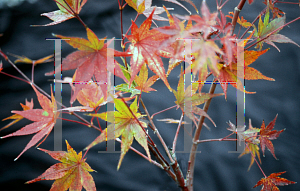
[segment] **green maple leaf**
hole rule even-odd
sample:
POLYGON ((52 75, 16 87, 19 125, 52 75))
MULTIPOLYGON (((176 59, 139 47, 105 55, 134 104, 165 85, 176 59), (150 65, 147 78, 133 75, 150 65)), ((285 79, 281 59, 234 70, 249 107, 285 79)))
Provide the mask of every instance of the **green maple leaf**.
POLYGON ((299 45, 287 37, 283 35, 278 33, 281 29, 285 24, 285 16, 279 18, 273 19, 270 23, 269 18, 269 8, 268 8, 265 15, 264 20, 263 22, 260 16, 259 20, 258 29, 253 25, 255 31, 253 37, 257 37, 257 41, 261 41, 259 40, 264 39, 263 41, 259 42, 256 46, 257 49, 261 50, 264 42, 274 47, 280 52, 279 48, 274 44, 274 42, 281 43, 291 43, 296 45, 300 47, 299 45), (273 33, 276 29, 277 31, 273 33))
POLYGON ((176 99, 175 103, 177 104, 177 108, 181 108, 182 112, 188 117, 197 125, 196 121, 195 120, 196 118, 194 114, 204 116, 207 118, 216 126, 212 119, 209 116, 205 111, 200 108, 195 107, 204 103, 211 98, 222 95, 224 95, 223 93, 219 94, 200 93, 196 93, 197 89, 198 89, 198 85, 197 83, 193 83, 191 88, 189 85, 185 91, 184 86, 183 72, 181 71, 180 79, 179 80, 178 84, 177 91, 173 90, 173 94, 175 95, 176 99))
POLYGON ((122 136, 121 149, 121 154, 117 169, 119 169, 122 161, 126 153, 129 149, 134 139, 145 149, 148 156, 149 160, 151 160, 149 151, 147 143, 147 137, 145 131, 141 128, 146 128, 147 124, 144 122, 139 120, 139 123, 136 119, 142 118, 142 114, 138 113, 137 99, 131 104, 129 109, 123 101, 118 99, 114 99, 115 106, 118 111, 110 111, 98 114, 88 114, 91 116, 95 116, 100 118, 111 123, 90 145, 85 148, 87 150, 99 143, 110 140, 115 140, 117 137, 122 136))

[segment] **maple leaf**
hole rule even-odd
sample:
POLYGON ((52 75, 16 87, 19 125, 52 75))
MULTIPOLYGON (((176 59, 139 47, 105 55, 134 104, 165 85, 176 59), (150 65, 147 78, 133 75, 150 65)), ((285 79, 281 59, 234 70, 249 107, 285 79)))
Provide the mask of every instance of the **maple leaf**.
POLYGON ((123 159, 126 153, 129 149, 134 139, 145 149, 150 162, 151 159, 147 143, 147 138, 146 134, 142 128, 146 128, 147 124, 138 118, 142 117, 141 113, 137 113, 138 108, 137 103, 137 98, 130 106, 130 110, 127 106, 123 101, 118 99, 114 99, 115 106, 118 111, 111 111, 103 113, 97 114, 88 114, 91 116, 95 116, 100 118, 111 123, 90 145, 85 148, 85 150, 89 149, 95 145, 102 142, 110 140, 114 140, 118 137, 122 135, 121 150, 121 154, 117 169, 119 169, 123 159), (139 119, 138 123, 136 119, 139 119))
POLYGON ((34 122, 26 126, 15 132, 5 136, 1 137, 1 139, 13 136, 18 136, 31 134, 36 133, 29 142, 23 150, 17 157, 15 160, 16 160, 27 150, 33 146, 44 137, 45 137, 37 146, 39 145, 45 140, 52 130, 54 126, 59 115, 57 111, 57 107, 56 102, 51 89, 51 100, 50 100, 45 96, 38 92, 34 86, 32 86, 37 96, 39 102, 42 108, 43 109, 31 109, 23 111, 12 111, 12 113, 15 113, 20 115, 34 122))
POLYGON ((279 18, 273 19, 270 23, 269 20, 269 9, 268 7, 264 18, 264 23, 262 20, 260 15, 258 29, 253 25, 255 31, 253 37, 257 37, 257 41, 261 41, 259 40, 264 39, 263 41, 259 42, 256 46, 257 49, 261 50, 264 42, 274 47, 280 52, 279 48, 274 44, 274 42, 281 43, 290 43, 294 44, 299 47, 300 47, 299 45, 287 37, 277 33, 282 29, 278 29, 283 26, 284 26, 285 22, 285 16, 279 18), (272 32, 276 30, 278 30, 274 33, 272 32))
POLYGON ((83 5, 88 1, 86 0, 54 0, 56 3, 59 9, 59 10, 54 11, 46 13, 41 14, 41 16, 45 16, 52 20, 53 22, 48 24, 42 25, 31 25, 34 26, 48 26, 55 25, 70 19, 75 17, 75 14, 79 14, 83 5))
POLYGON ((248 0, 249 5, 253 3, 254 0, 248 0))
MULTIPOLYGON (((125 0, 129 6, 130 6, 136 10, 138 14, 144 14, 148 18, 155 7, 155 10, 153 16, 153 20, 163 21, 167 21, 169 20, 163 17, 159 16, 159 14, 163 13, 165 10, 161 7, 151 6, 152 4, 152 0, 125 0)), ((173 8, 166 8, 169 10, 173 10, 173 8)))
POLYGON ((260 130, 257 128, 253 128, 251 123, 251 119, 249 119, 249 127, 246 131, 240 132, 239 142, 240 140, 240 136, 245 142, 246 146, 244 151, 239 156, 239 158, 246 154, 252 153, 251 154, 251 159, 250 164, 248 168, 248 172, 249 171, 254 162, 256 156, 256 154, 261 164, 259 149, 258 143, 259 145, 259 139, 257 139, 257 134, 260 130))
POLYGON ((158 31, 153 29, 149 31, 150 27, 151 27, 152 17, 154 13, 155 9, 154 9, 148 18, 144 21, 139 29, 136 24, 132 21, 131 35, 126 36, 131 43, 127 51, 132 54, 130 64, 131 62, 131 75, 130 84, 131 84, 144 63, 146 63, 152 71, 162 79, 165 84, 171 92, 171 88, 167 80, 162 60, 159 56, 166 57, 170 57, 172 52, 169 47, 162 48, 158 50, 158 48, 163 40, 167 39, 169 36, 158 31))
POLYGON ((224 94, 222 94, 196 93, 196 92, 198 88, 198 84, 193 82, 192 86, 192 90, 190 86, 185 90, 184 89, 184 85, 183 72, 181 72, 181 73, 177 88, 177 91, 173 90, 173 94, 175 95, 176 99, 175 103, 177 104, 177 108, 181 108, 183 114, 192 119, 196 126, 197 124, 195 120, 196 118, 194 114, 204 116, 210 120, 214 125, 215 127, 215 123, 213 121, 205 111, 195 106, 200 105, 204 103, 208 100, 214 97, 222 95, 224 94))
MULTIPOLYGON (((252 24, 245 19, 244 20, 243 16, 239 17, 238 18, 237 23, 241 25, 242 27, 247 28, 252 26, 252 24)), ((227 15, 225 16, 232 19, 233 19, 233 16, 227 15)), ((233 12, 229 12, 229 14, 234 15, 234 13, 233 12)))
MULTIPOLYGON (((15 119, 7 125, 0 129, 0 131, 1 131, 7 128, 16 123, 25 117, 22 117, 24 116, 17 114, 15 114, 11 116, 1 120, 4 121, 10 119, 15 119)), ((25 104, 24 106, 21 102, 20 104, 24 111, 28 110, 33 109, 33 100, 32 98, 30 102, 27 101, 27 99, 25 100, 25 104)))
POLYGON ((164 7, 168 17, 170 26, 166 26, 157 28, 155 29, 165 34, 169 35, 169 38, 163 41, 162 42, 159 48, 159 49, 163 47, 170 47, 174 50, 172 54, 173 56, 170 58, 169 63, 168 70, 166 75, 168 76, 173 69, 177 66, 183 61, 184 61, 184 56, 185 41, 182 39, 187 39, 194 38, 194 36, 190 33, 188 31, 192 26, 192 20, 189 20, 185 28, 184 21, 181 21, 176 17, 171 16, 168 10, 164 7), (177 40, 180 39, 182 40, 177 40))
POLYGON ((198 15, 193 15, 184 17, 188 20, 191 20, 196 22, 196 24, 188 31, 192 33, 199 32, 200 32, 203 34, 203 38, 206 40, 210 33, 214 31, 213 27, 214 27, 216 23, 216 19, 218 14, 217 12, 213 13, 210 13, 205 1, 202 1, 201 12, 202 17, 198 15))
POLYGON ((84 106, 89 106, 89 107, 94 109, 98 107, 100 105, 102 105, 106 103, 106 99, 105 99, 107 96, 103 94, 101 87, 101 86, 98 85, 92 82, 85 85, 83 89, 81 89, 77 95, 77 99, 80 104, 84 106))
MULTIPOLYGON (((71 98, 71 103, 75 102, 78 92, 86 85, 82 82, 88 82, 94 76, 97 82, 101 84, 107 84, 107 69, 112 73, 127 81, 127 80, 124 76, 122 71, 117 61, 113 59, 115 63, 107 65, 107 61, 108 57, 112 59, 115 53, 116 55, 119 53, 117 51, 111 50, 107 47, 110 42, 104 43, 105 39, 99 40, 95 34, 90 28, 86 28, 88 40, 82 38, 72 37, 66 37, 59 35, 54 36, 64 39, 70 39, 66 41, 66 42, 73 47, 79 50, 70 54, 62 61, 62 65, 57 67, 61 67, 61 71, 76 69, 74 81, 76 82, 80 82, 82 83, 76 83, 74 93, 71 98), (108 54, 108 48, 110 52, 114 53, 114 54, 108 54)), ((49 73, 46 73, 46 75, 54 75, 54 71, 49 73)), ((102 90, 105 95, 107 90, 102 90)))
POLYGON ((262 185, 261 191, 279 191, 279 188, 276 186, 283 186, 291 184, 296 184, 296 182, 292 181, 290 181, 284 178, 278 177, 279 176, 287 171, 283 171, 285 172, 273 173, 271 174, 267 177, 263 178, 257 182, 257 183, 253 188, 257 187, 258 186, 262 185))
POLYGON ((268 5, 268 8, 271 9, 273 15, 273 19, 277 16, 278 18, 283 16, 285 13, 276 7, 275 6, 275 0, 274 2, 271 0, 264 0, 264 2, 262 2, 266 5, 268 5))
POLYGON ((150 87, 155 83, 158 78, 158 76, 153 76, 148 79, 148 69, 146 64, 144 64, 141 69, 139 74, 140 75, 135 78, 135 82, 137 83, 137 87, 135 87, 135 88, 147 93, 150 91, 157 91, 154 89, 150 87))
POLYGON ((53 165, 49 168, 42 174, 36 178, 25 183, 28 184, 36 182, 42 180, 55 180, 51 187, 50 191, 63 191, 68 190, 81 191, 83 187, 87 191, 96 191, 95 183, 92 177, 89 172, 95 171, 86 163, 86 159, 82 158, 82 151, 78 155, 73 149, 66 140, 67 151, 50 151, 40 148, 38 149, 48 154, 53 158, 61 162, 53 165))
POLYGON ((264 120, 261 126, 259 138, 261 147, 263 154, 263 156, 265 156, 264 152, 266 146, 271 153, 272 153, 273 157, 277 160, 276 155, 275 157, 274 147, 271 141, 277 139, 277 137, 286 129, 279 130, 281 131, 274 130, 272 131, 273 127, 274 129, 275 124, 278 114, 277 114, 275 118, 265 127, 265 125, 264 120))
POLYGON ((18 58, 18 59, 13 62, 15 63, 19 63, 34 64, 34 65, 44 63, 53 61, 53 59, 50 59, 55 55, 50 55, 40 59, 36 60, 32 60, 24 56, 20 56, 9 53, 10 55, 15 57, 18 58))
POLYGON ((198 71, 198 81, 206 81, 206 77, 208 72, 207 68, 209 68, 215 76, 219 75, 218 65, 219 57, 215 54, 217 53, 221 55, 225 54, 223 52, 217 45, 213 40, 204 40, 200 36, 199 40, 195 41, 192 45, 192 53, 195 59, 192 63, 192 66, 191 66, 193 74, 196 75, 198 71))
MULTIPOLYGON (((260 56, 268 51, 270 49, 264 49, 266 50, 258 51, 249 51, 245 50, 244 53, 244 66, 237 66, 237 62, 234 62, 229 66, 220 63, 218 64, 219 72, 220 73, 217 77, 223 90, 225 94, 225 98, 226 98, 228 83, 229 82, 232 86, 241 91, 244 91, 244 87, 241 82, 239 78, 243 78, 246 80, 255 80, 262 79, 272 81, 276 81, 272 78, 266 77, 257 70, 248 66, 251 64, 260 56)), ((245 91, 245 93, 251 94, 256 92, 251 92, 245 91)))

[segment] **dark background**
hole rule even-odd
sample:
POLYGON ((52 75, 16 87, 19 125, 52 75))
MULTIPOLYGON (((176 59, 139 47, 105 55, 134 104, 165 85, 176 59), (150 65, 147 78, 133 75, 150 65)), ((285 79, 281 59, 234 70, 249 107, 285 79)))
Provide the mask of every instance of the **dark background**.
MULTIPOLYGON (((245 112, 246 126, 250 117, 253 126, 259 128, 263 120, 268 124, 278 114, 275 130, 287 129, 277 140, 273 141, 276 156, 280 160, 275 160, 266 148, 266 157, 262 157, 262 168, 267 175, 276 172, 288 171, 281 176, 298 183, 300 176, 299 138, 300 88, 300 49, 292 44, 277 44, 281 51, 279 54, 275 48, 271 48, 267 53, 251 65, 269 77, 275 78, 276 82, 264 81, 246 81, 246 90, 258 93, 246 95, 245 112)), ((54 49, 54 42, 44 40, 52 37, 52 33, 86 38, 86 31, 75 18, 58 25, 47 27, 29 27, 34 24, 42 25, 51 22, 48 18, 39 16, 43 13, 57 10, 56 4, 50 0, 40 0, 33 4, 25 2, 15 7, 0 9, 0 33, 4 33, 0 40, 0 46, 3 51, 26 56, 32 59, 37 59, 52 54, 54 49)), ((96 172, 91 173, 96 183, 97 190, 143 190, 148 191, 179 190, 177 186, 164 171, 151 164, 131 151, 127 153, 119 171, 116 170, 119 154, 98 154, 98 150, 105 150, 105 143, 93 147, 87 156, 87 161, 96 172)), ((238 159, 238 154, 230 154, 235 148, 235 144, 230 142, 214 142, 201 144, 198 149, 203 153, 197 155, 194 185, 194 190, 260 190, 260 188, 251 189, 263 176, 256 164, 247 172, 250 160, 250 154, 238 159)), ((48 155, 33 148, 29 149, 15 162, 13 160, 24 148, 33 135, 13 137, 0 140, 0 180, 1 190, 49 190, 53 181, 42 181, 27 185, 23 183, 35 178, 44 172, 49 167, 57 162, 48 155)), ((120 26, 118 4, 117 0, 108 1, 104 0, 89 0, 83 8, 80 15, 84 22, 101 38, 106 36, 120 38, 120 26)), ((24 103, 26 99, 34 99, 34 108, 40 108, 34 92, 30 86, 24 83, 0 74, 0 120, 11 115, 11 110, 21 110, 19 103, 24 103)), ((218 126, 213 128, 211 122, 205 121, 211 128, 211 132, 204 128, 200 139, 215 138, 220 138, 229 134, 226 121, 235 121, 236 111, 236 90, 230 86, 228 90, 228 98, 226 102, 223 97, 214 98, 209 109, 208 113, 218 126)), ((78 152, 85 147, 98 136, 98 131, 76 124, 63 122, 63 140, 67 139, 70 145, 78 152)), ((159 91, 142 95, 150 114, 174 105, 174 95, 167 90, 162 81, 157 81, 153 87, 159 91)), ((53 70, 53 62, 35 66, 35 83, 50 94, 50 77, 45 77, 44 73, 53 70)), ((169 146, 171 146, 177 125, 157 122, 157 127, 169 146)), ((264 7, 263 3, 257 0, 251 7, 246 3, 241 14, 249 21, 253 20, 264 7)), ((289 25, 280 32, 300 44, 299 21, 289 25)), ((300 11, 298 5, 290 5, 280 4, 277 6, 287 13, 286 22, 300 16, 300 11)), ((124 11, 124 31, 126 31, 136 14, 134 10, 127 6, 124 11)), ((13 132, 30 123, 30 121, 24 119, 15 125, 0 132, 0 137, 13 132)), ((188 14, 181 8, 168 2, 158 1, 153 1, 153 5, 174 7, 177 14, 188 14)), ((157 116, 153 119, 171 118, 179 119, 180 111, 171 110, 157 116)), ((180 70, 179 67, 173 71, 168 79, 171 86, 176 89, 180 70)), ((69 85, 64 85, 62 95, 64 104, 69 106, 70 92, 69 85)), ((53 131, 40 147, 49 150, 53 150, 53 131)), ((187 167, 188 154, 176 154, 185 174, 187 167)), ((3 58, 3 71, 15 75, 20 76, 3 58)), ((231 0, 222 10, 226 14, 236 6, 239 1, 231 0)), ((75 49, 63 42, 62 49, 62 57, 65 57, 75 49)), ((31 65, 17 65, 27 76, 31 76, 31 65)), ((282 190, 300 190, 300 185, 278 187, 282 190)), ((216 10, 216 1, 210 1, 208 5, 212 11, 216 10)), ((178 143, 178 150, 182 149, 182 135, 178 143)), ((137 22, 139 26, 145 17, 141 15, 137 22)), ((5 126, 9 121, 0 121, 0 127, 5 126)), ((71 76, 73 72, 63 72, 63 76, 71 76)), ((145 152, 135 141, 133 146, 145 152)), ((200 7, 201 1, 194 1, 197 7, 200 7)), ((222 89, 218 85, 216 93, 221 93, 222 89)), ((194 13, 193 8, 187 4, 183 3, 194 13)), ((208 91, 208 84, 203 90, 208 91)), ((62 150, 66 150, 64 142, 62 150)), ((121 146, 117 142, 117 150, 121 146)), ((158 141, 154 135, 154 141, 158 141)), ((270 47, 266 44, 264 48, 270 47)), ((71 118, 65 115, 62 117, 71 118)))

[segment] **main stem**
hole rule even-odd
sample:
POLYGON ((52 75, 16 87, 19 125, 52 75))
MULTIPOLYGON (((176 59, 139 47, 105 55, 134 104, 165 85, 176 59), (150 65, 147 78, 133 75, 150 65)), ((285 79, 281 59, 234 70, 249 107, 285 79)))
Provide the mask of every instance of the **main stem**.
MULTIPOLYGON (((194 171, 196 155, 198 145, 197 140, 198 142, 201 133, 202 127, 204 122, 205 116, 201 116, 199 121, 198 126, 195 132, 195 134, 193 138, 193 142, 190 153, 189 162, 189 166, 187 174, 187 186, 189 191, 192 191, 193 189, 193 185, 194 171)), ((210 98, 205 104, 203 109, 206 113, 207 112, 212 98, 210 98)), ((210 94, 214 94, 215 89, 217 84, 216 83, 212 83, 209 92, 210 94)))
POLYGON ((234 11, 234 15, 232 21, 232 36, 234 32, 234 31, 238 18, 239 14, 243 7, 246 1, 247 0, 241 0, 238 5, 239 6, 235 7, 234 11))

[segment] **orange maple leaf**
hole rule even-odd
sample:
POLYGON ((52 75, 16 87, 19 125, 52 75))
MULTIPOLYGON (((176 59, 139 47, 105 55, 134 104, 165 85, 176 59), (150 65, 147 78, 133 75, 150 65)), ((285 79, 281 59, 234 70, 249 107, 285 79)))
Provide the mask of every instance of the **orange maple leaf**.
POLYGON ((19 58, 13 62, 15 63, 19 63, 34 64, 34 65, 44 63, 53 61, 53 59, 50 59, 55 55, 50 55, 40 59, 36 60, 32 60, 27 57, 23 56, 13 55, 15 54, 8 53, 8 54, 17 58, 19 58))
MULTIPOLYGON (((15 119, 7 125, 0 129, 0 131, 7 128, 16 123, 25 117, 22 117, 24 116, 17 114, 15 114, 11 116, 1 120, 4 121, 10 119, 15 119)), ((25 112, 27 110, 33 109, 33 99, 31 99, 31 102, 28 102, 26 98, 25 103, 25 104, 24 106, 21 102, 20 104, 25 112)))
POLYGON ((68 152, 64 151, 50 151, 43 149, 39 148, 39 150, 43 151, 48 154, 53 158, 61 162, 53 165, 49 168, 41 175, 34 179, 26 182, 26 184, 33 183, 42 180, 55 180, 51 187, 50 191, 55 191, 68 190, 66 189, 77 191, 81 191, 83 186, 86 191, 96 191, 95 183, 92 176, 88 173, 94 171, 85 161, 87 160, 82 158, 82 151, 78 155, 73 149, 66 140, 66 143, 68 152))
MULTIPOLYGON (((220 63, 218 65, 220 75, 217 77, 223 90, 225 94, 225 99, 226 97, 228 84, 229 82, 232 86, 241 91, 244 91, 244 87, 241 82, 239 78, 243 78, 246 80, 255 80, 262 79, 272 81, 276 81, 272 78, 266 77, 257 70, 248 66, 251 64, 260 56, 268 51, 268 49, 264 49, 266 50, 258 51, 247 51, 247 49, 244 53, 244 67, 242 66, 237 66, 237 63, 235 62, 228 66, 220 63)), ((245 91, 245 93, 252 94, 256 92, 251 92, 245 91)))

